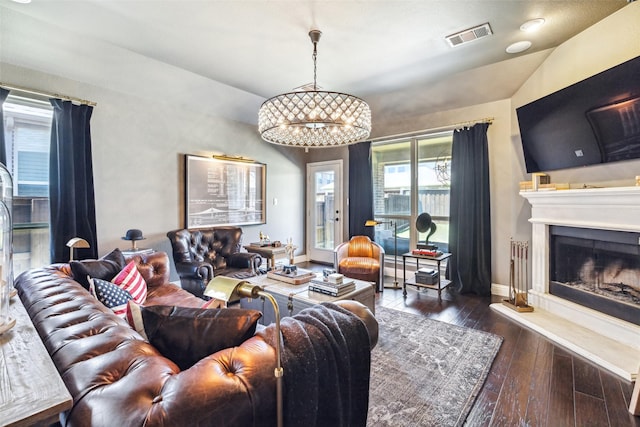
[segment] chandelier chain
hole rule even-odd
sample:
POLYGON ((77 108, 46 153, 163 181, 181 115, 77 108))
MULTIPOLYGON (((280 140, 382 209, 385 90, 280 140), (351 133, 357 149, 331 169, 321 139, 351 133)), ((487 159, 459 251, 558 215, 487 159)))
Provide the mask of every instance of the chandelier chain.
POLYGON ((314 90, 318 90, 317 87, 317 42, 314 42, 314 50, 312 55, 314 67, 314 90))

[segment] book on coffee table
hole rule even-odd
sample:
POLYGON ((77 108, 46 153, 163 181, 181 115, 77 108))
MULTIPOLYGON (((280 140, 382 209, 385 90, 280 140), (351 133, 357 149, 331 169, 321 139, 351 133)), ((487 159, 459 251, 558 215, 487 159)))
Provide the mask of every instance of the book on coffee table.
POLYGON ((342 289, 338 291, 330 289, 326 287, 321 285, 312 284, 309 285, 309 290, 312 292, 317 292, 334 297, 339 297, 347 294, 356 290, 356 286, 354 283, 352 287, 342 289))
POLYGON ((355 290, 355 282, 352 280, 350 280, 338 285, 320 280, 311 280, 308 290, 318 292, 333 296, 340 296, 355 290))
POLYGON ((297 269, 298 270, 291 273, 286 273, 281 270, 272 270, 267 273, 267 277, 273 279, 296 285, 299 284, 307 283, 316 277, 316 273, 309 270, 297 269))

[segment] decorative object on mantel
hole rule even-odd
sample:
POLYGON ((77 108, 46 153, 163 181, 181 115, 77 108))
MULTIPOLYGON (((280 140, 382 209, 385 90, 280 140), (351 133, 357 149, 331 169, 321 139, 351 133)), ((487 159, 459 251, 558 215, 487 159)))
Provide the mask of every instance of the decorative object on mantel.
POLYGON ((528 242, 515 241, 511 240, 509 298, 502 301, 505 305, 519 312, 533 312, 533 307, 528 304, 528 272, 528 253, 529 247, 528 242))
POLYGON ((260 108, 258 124, 261 137, 268 142, 288 146, 307 147, 323 147, 342 146, 362 141, 370 135, 371 127, 371 113, 368 104, 360 98, 344 93, 320 90, 317 84, 316 62, 317 58, 317 45, 322 33, 318 30, 310 30, 309 35, 313 44, 314 81, 312 85, 306 85, 291 92, 275 96, 265 101, 260 108))
POLYGON ((529 181, 522 181, 519 183, 520 191, 544 191, 563 190, 570 189, 570 183, 551 183, 550 176, 544 173, 532 173, 532 179, 529 181))

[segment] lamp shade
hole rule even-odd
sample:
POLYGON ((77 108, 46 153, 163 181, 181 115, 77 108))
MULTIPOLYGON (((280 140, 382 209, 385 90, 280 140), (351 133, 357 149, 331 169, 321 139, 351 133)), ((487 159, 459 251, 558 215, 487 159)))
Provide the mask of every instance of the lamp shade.
POLYGON ((258 292, 261 291, 261 288, 246 281, 225 276, 215 276, 208 284, 203 294, 212 298, 228 302, 233 302, 238 301, 241 297, 254 298, 259 297, 258 292))
POLYGON ((89 248, 90 246, 88 242, 84 239, 79 237, 74 237, 69 240, 66 244, 67 247, 74 248, 89 248))

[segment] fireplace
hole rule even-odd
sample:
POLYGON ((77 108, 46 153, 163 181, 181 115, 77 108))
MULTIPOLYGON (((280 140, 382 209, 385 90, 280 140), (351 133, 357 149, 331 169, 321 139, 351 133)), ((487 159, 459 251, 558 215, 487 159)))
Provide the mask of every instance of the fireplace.
POLYGON ((550 254, 549 293, 640 326, 640 233, 558 226, 550 226, 550 254))
POLYGON ((640 248, 640 187, 618 187, 524 192, 520 193, 531 205, 531 288, 528 292, 528 302, 535 310, 531 313, 519 313, 501 304, 492 304, 492 308, 544 335, 548 338, 627 380, 635 380, 640 362, 640 336, 638 292, 640 248))

